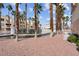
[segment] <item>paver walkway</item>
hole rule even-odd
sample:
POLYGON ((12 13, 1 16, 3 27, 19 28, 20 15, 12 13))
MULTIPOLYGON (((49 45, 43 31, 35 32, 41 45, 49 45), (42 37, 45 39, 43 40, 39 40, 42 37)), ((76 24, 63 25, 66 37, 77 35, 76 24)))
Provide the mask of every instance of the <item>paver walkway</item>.
POLYGON ((21 41, 16 42, 15 40, 7 39, 9 40, 4 39, 6 40, 2 39, 0 41, 0 55, 4 55, 4 56, 6 55, 9 56, 7 55, 12 56, 22 56, 20 55, 24 56, 22 55, 30 56, 28 55, 34 56, 38 56, 36 55, 41 56, 72 56, 72 55, 74 56, 77 55, 75 56, 79 55, 79 53, 76 49, 76 46, 72 44, 67 41, 63 40, 63 34, 60 34, 56 35, 53 37, 51 39, 49 35, 40 37, 36 38, 38 39, 30 38, 24 38, 26 39, 22 38, 21 37, 21 41))

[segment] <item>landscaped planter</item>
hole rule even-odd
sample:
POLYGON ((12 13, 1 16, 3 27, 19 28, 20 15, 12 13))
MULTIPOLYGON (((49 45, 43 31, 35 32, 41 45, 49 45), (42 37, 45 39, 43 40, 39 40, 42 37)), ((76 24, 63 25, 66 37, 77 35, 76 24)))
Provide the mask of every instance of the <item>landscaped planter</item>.
POLYGON ((79 53, 79 46, 76 48, 79 53))
POLYGON ((76 46, 77 51, 79 51, 79 37, 76 35, 72 34, 68 37, 68 41, 72 43, 72 44, 76 46))

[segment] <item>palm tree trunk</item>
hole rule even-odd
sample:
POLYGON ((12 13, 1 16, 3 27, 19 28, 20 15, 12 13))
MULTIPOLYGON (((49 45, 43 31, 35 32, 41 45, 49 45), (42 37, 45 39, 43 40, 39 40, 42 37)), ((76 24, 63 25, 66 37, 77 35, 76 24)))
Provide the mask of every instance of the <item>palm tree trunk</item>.
POLYGON ((51 2, 50 5, 50 25, 51 33, 51 37, 53 34, 53 7, 51 2))
MULTIPOLYGON (((59 21, 59 31, 63 30, 60 28, 62 28, 61 19, 62 18, 60 14, 59 21)), ((60 13, 61 13, 61 12, 60 11, 60 13)))
MULTIPOLYGON (((58 20, 58 32, 60 33, 62 29, 61 26, 62 28, 61 19, 62 18, 60 14, 58 16, 60 17, 56 20, 58 20)), ((60 11, 60 13, 61 13, 61 12, 60 11)))
POLYGON ((16 24, 16 16, 14 16, 14 27, 16 24))
POLYGON ((18 7, 19 7, 19 3, 16 3, 16 41, 18 41, 18 37, 19 25, 19 14, 18 16, 19 12, 18 7))
POLYGON ((59 3, 57 3, 56 8, 56 29, 57 33, 59 33, 61 29, 61 16, 59 10, 59 3))
POLYGON ((56 4, 56 33, 58 30, 58 20, 59 18, 57 13, 58 11, 58 4, 56 4))
POLYGON ((0 10, 0 32, 1 30, 1 8, 0 10))
POLYGON ((64 29, 64 23, 63 25, 64 22, 62 18, 61 21, 61 25, 62 29, 61 27, 62 33, 64 29))
POLYGON ((10 23, 10 15, 9 14, 10 14, 8 10, 8 19, 9 25, 10 23))
POLYGON ((58 14, 57 16, 56 19, 57 17, 56 22, 56 31, 59 32, 60 27, 60 23, 59 19, 60 21, 59 16, 58 14))
POLYGON ((35 23, 35 40, 37 37, 37 11, 36 7, 37 3, 34 3, 34 11, 35 23))
POLYGON ((25 4, 25 8, 26 12, 25 11, 26 15, 25 14, 26 21, 26 29, 28 34, 28 32, 27 21, 27 4, 25 4))

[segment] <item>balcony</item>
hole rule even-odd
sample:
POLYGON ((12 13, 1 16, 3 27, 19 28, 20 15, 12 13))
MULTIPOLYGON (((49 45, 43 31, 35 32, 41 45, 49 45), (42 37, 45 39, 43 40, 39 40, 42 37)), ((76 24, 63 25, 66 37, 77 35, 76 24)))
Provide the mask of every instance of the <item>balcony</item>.
POLYGON ((12 29, 10 28, 6 28, 7 31, 10 31, 12 29))
POLYGON ((7 26, 11 26, 11 24, 10 23, 6 23, 7 26))

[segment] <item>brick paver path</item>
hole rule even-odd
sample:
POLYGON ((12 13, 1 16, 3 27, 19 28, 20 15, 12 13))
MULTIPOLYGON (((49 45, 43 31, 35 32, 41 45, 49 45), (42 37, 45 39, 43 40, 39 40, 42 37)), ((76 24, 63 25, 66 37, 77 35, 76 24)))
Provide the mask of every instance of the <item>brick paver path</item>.
POLYGON ((38 55, 43 56, 41 55, 46 56, 51 56, 49 55, 54 56, 58 55, 59 57, 59 55, 66 56, 68 55, 69 56, 75 55, 73 56, 78 55, 79 55, 79 53, 76 49, 76 46, 72 44, 67 41, 63 40, 63 34, 58 35, 60 34, 56 35, 55 36, 51 38, 48 36, 44 36, 36 38, 38 39, 31 38, 27 38, 23 39, 25 38, 19 38, 22 40, 17 42, 15 40, 7 39, 9 40, 5 39, 0 39, 0 55, 7 55, 11 56, 14 55, 12 56, 19 55, 17 56, 23 55, 27 55, 25 56, 32 55, 30 56, 36 55, 34 56, 38 55))

